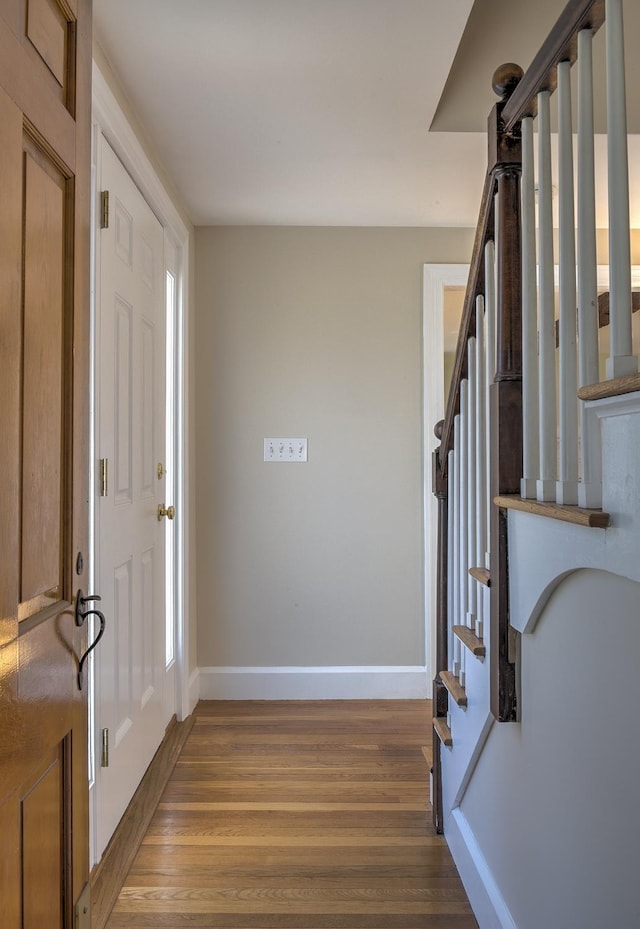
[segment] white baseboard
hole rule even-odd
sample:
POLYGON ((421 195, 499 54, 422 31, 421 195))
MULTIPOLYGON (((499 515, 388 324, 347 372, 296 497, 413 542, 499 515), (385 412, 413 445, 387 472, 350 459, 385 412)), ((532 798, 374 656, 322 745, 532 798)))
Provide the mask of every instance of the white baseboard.
POLYGON ((188 690, 189 714, 191 714, 195 708, 200 698, 200 669, 196 668, 191 673, 188 680, 188 690))
POLYGON ((445 820, 445 836, 480 929, 517 929, 517 926, 497 885, 488 864, 466 819, 460 808, 455 808, 445 820))
POLYGON ((426 699, 430 692, 427 670, 425 666, 366 666, 340 667, 205 667, 199 669, 199 694, 201 699, 243 700, 312 699, 426 699))

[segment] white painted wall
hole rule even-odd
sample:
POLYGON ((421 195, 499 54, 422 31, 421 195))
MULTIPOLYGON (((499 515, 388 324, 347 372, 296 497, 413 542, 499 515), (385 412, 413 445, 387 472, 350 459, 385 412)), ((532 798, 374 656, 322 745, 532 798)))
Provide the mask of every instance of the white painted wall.
POLYGON ((603 572, 589 570, 570 575, 552 595, 533 635, 524 638, 522 652, 522 719, 520 724, 494 725, 458 812, 481 847, 485 872, 492 877, 517 929, 574 929, 601 929, 607 925, 640 926, 640 900, 637 889, 637 846, 640 823, 637 768, 640 761, 640 678, 636 672, 640 648, 640 584, 603 572))

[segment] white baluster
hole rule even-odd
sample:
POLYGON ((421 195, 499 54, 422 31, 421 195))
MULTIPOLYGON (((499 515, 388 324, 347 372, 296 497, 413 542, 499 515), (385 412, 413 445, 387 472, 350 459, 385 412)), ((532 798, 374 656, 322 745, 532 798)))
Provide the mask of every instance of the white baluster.
POLYGON ((461 686, 464 687, 466 678, 466 650, 463 648, 461 648, 460 664, 460 668, 458 676, 458 680, 461 686))
POLYGON ((467 423, 468 415, 468 383, 465 377, 460 383, 460 443, 459 447, 460 457, 460 613, 460 623, 465 624, 468 607, 468 498, 467 492, 468 478, 468 427, 467 423))
POLYGON ((559 63, 557 70, 558 80, 559 189, 559 296, 560 300, 559 327, 559 476, 556 489, 556 499, 559 504, 574 505, 578 503, 578 424, 576 323, 577 319, 575 231, 572 112, 571 105, 571 65, 567 60, 559 63))
POLYGON ((460 641, 457 637, 454 637, 454 648, 451 666, 451 670, 454 676, 458 677, 461 667, 461 661, 462 645, 460 641))
MULTIPOLYGON (((478 296, 476 302, 476 469, 476 531, 474 564, 479 567, 484 564, 486 545, 486 452, 486 391, 484 325, 485 306, 483 296, 478 296)), ((483 590, 479 590, 477 597, 475 627, 476 634, 482 635, 482 630, 484 611, 484 601, 483 590)))
POLYGON ((523 476, 521 482, 521 497, 536 499, 539 462, 539 415, 537 300, 535 229, 535 188, 534 163, 533 118, 527 117, 522 122, 522 337, 523 411, 523 476))
POLYGON ((497 314, 496 299, 496 285, 495 246, 493 241, 488 241, 485 247, 485 354, 485 381, 486 385, 485 398, 486 470, 486 491, 485 498, 486 510, 485 527, 486 531, 485 554, 485 568, 490 568, 490 534, 491 498, 491 446, 490 423, 490 394, 489 387, 493 382, 495 375, 496 341, 496 318, 497 314))
POLYGON ((555 501, 557 442, 555 339, 554 282, 552 193, 549 92, 538 93, 538 137, 539 159, 538 212, 539 235, 538 244, 539 272, 539 328, 540 458, 539 478, 537 484, 537 497, 539 501, 555 501))
MULTIPOLYGON (((578 140, 577 163, 578 293, 579 386, 596 383, 599 378, 596 233, 595 196, 592 37, 592 30, 582 30, 578 35, 578 140)), ((582 477, 578 489, 578 503, 584 507, 600 507, 602 503, 600 425, 598 421, 593 424, 587 413, 585 402, 580 402, 581 463, 582 477)))
POLYGON ((460 525, 461 521, 460 506, 460 417, 458 413, 454 418, 454 510, 455 514, 454 533, 451 550, 453 554, 454 568, 453 601, 453 615, 452 620, 454 624, 461 624, 460 583, 460 525))
POLYGON ((447 517, 448 523, 447 546, 447 616, 448 638, 448 657, 453 655, 455 637, 452 632, 452 626, 457 623, 454 602, 455 580, 454 564, 455 560, 455 528, 457 516, 455 506, 455 466, 454 451, 452 448, 448 454, 447 480, 448 484, 448 498, 447 517))
POLYGON ((610 354, 605 365, 608 379, 637 373, 638 368, 637 359, 632 353, 629 194, 624 55, 622 0, 606 0, 606 48, 608 167, 609 228, 610 304, 610 354))
POLYGON ((482 586, 480 594, 482 609, 479 617, 476 622, 475 633, 478 638, 483 639, 485 634, 484 632, 486 625, 485 617, 490 616, 490 591, 488 587, 482 586))
MULTIPOLYGON (((476 419, 477 415, 476 402, 476 337, 470 337, 467 342, 467 455, 468 462, 467 475, 467 559, 468 567, 475 567, 476 535, 476 511, 477 505, 476 482, 476 419)), ((467 577, 468 595, 468 606, 466 618, 466 622, 469 627, 474 628, 477 609, 477 582, 469 573, 467 577)))

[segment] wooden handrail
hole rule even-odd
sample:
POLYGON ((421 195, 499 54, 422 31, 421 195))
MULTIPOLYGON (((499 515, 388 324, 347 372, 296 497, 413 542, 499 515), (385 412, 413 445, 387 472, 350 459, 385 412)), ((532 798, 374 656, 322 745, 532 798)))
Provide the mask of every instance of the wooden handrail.
POLYGON ((524 117, 537 115, 537 93, 547 90, 553 92, 557 85, 557 76, 556 69, 559 62, 569 60, 573 65, 577 56, 577 36, 579 31, 589 28, 594 33, 601 27, 605 19, 605 0, 569 0, 546 40, 533 60, 524 77, 511 96, 503 111, 504 129, 509 133, 524 117))
POLYGON ((484 251, 486 243, 494 237, 494 199, 496 180, 492 173, 487 173, 482 194, 480 207, 460 325, 445 417, 442 427, 440 465, 445 476, 447 472, 448 453, 453 446, 453 421, 459 410, 460 384, 466 375, 467 354, 466 344, 470 335, 474 330, 476 318, 476 297, 484 291, 484 251))
MULTIPOLYGON (((503 191, 511 185, 513 194, 517 193, 521 159, 519 132, 504 132, 503 112, 522 77, 522 71, 517 64, 507 63, 496 70, 493 77, 493 90, 503 99, 493 108, 488 121, 488 168, 483 188, 457 345, 442 435, 440 465, 446 476, 448 461, 448 453, 453 446, 453 422, 459 410, 460 384, 466 375, 467 356, 466 343, 475 330, 476 320, 476 297, 485 291, 485 245, 495 237, 495 196, 502 180, 511 175, 516 183, 503 185, 503 191)), ((520 312, 498 318, 497 380, 520 379, 520 312)), ((510 272, 518 277, 505 301, 510 305, 515 300, 520 305, 519 264, 517 269, 514 264, 510 272)), ((520 210, 516 208, 505 213, 504 221, 511 223, 520 210)), ((500 288, 505 286, 505 279, 498 278, 498 300, 500 303, 500 288)))

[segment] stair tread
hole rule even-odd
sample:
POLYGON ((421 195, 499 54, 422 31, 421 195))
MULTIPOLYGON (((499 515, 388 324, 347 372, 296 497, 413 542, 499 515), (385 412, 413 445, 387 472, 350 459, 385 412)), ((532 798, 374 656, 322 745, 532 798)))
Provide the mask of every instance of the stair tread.
POLYGON ((580 388, 578 392, 578 397, 582 400, 587 401, 607 398, 633 392, 640 390, 640 374, 633 374, 620 377, 597 383, 580 388))
POLYGON ((479 638, 468 626, 456 625, 452 627, 452 631, 473 654, 478 658, 485 657, 486 653, 486 648, 483 639, 479 638))
POLYGON ((486 587, 491 587, 491 574, 489 569, 479 566, 477 567, 470 567, 468 570, 470 575, 486 587))
POLYGON ((451 731, 447 725, 445 717, 433 717, 433 726, 435 731, 443 745, 447 747, 451 747, 453 743, 451 731))
POLYGON ((523 498, 517 495, 501 495, 494 498, 494 502, 498 507, 518 510, 541 516, 552 518, 592 528, 608 528, 610 521, 610 514, 599 509, 590 509, 572 505, 563 505, 552 502, 540 502, 535 500, 523 498))
POLYGON ((464 688, 456 676, 450 671, 440 671, 440 679, 458 706, 467 707, 467 696, 464 688))

